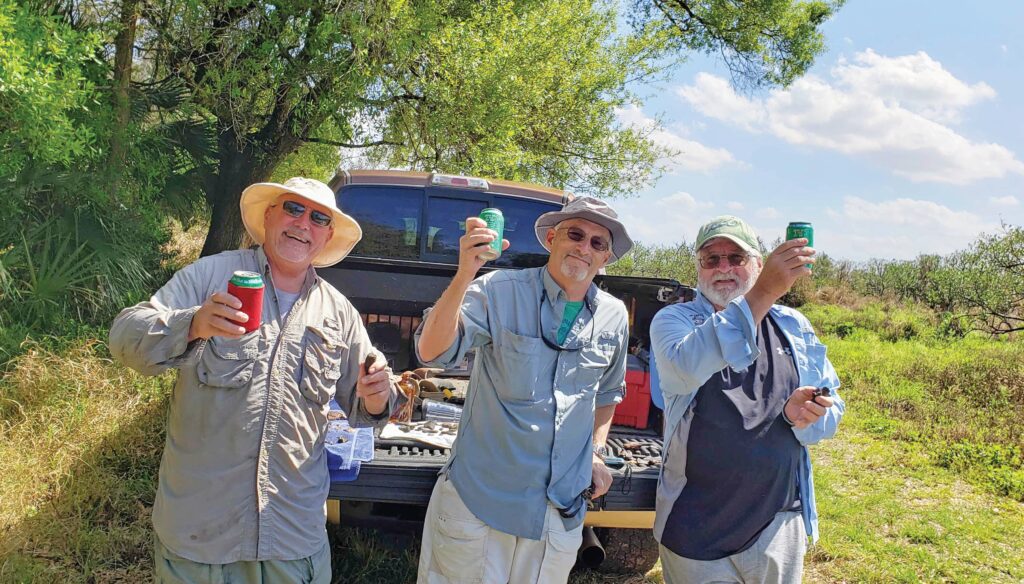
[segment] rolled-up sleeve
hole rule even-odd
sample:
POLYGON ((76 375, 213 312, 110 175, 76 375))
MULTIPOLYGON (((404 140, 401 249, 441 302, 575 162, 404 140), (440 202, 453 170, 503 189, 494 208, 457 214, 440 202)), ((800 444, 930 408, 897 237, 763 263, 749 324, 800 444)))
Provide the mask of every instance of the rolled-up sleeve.
POLYGON ((610 405, 614 405, 622 402, 625 396, 625 376, 627 368, 628 340, 628 325, 624 318, 622 327, 618 332, 618 342, 609 366, 601 377, 598 388, 595 405, 598 408, 610 405))
POLYGON ((461 307, 457 326, 456 337, 451 346, 431 361, 424 361, 419 353, 419 341, 428 315, 433 308, 425 309, 423 318, 414 335, 414 343, 418 360, 425 365, 434 367, 451 368, 462 362, 469 350, 491 342, 491 328, 489 322, 489 316, 487 288, 488 277, 484 276, 473 281, 467 290, 461 307))
POLYGON ((156 375, 170 368, 176 368, 192 360, 202 349, 204 342, 199 340, 188 343, 188 333, 193 317, 204 300, 208 286, 203 277, 205 266, 202 260, 180 270, 149 300, 123 310, 115 319, 111 327, 109 339, 111 354, 127 366, 144 374, 156 375))

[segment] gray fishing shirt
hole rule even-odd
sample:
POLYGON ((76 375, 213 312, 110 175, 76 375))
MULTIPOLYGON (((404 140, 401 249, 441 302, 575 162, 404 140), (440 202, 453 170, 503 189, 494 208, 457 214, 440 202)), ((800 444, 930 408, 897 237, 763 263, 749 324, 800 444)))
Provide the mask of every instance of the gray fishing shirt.
MULTIPOLYGON (((548 503, 566 509, 592 481, 592 445, 595 408, 619 403, 623 399, 628 337, 628 318, 624 303, 591 284, 584 305, 562 345, 566 350, 551 349, 540 336, 554 342, 568 298, 544 267, 530 269, 495 271, 476 279, 470 286, 461 309, 457 338, 448 350, 428 364, 450 368, 461 362, 470 348, 477 351, 458 434, 448 466, 449 476, 467 507, 484 523, 507 534, 541 540, 548 503)), ((566 529, 573 529, 583 522, 584 511, 564 521, 566 529)), ((423 325, 416 333, 417 346, 423 325)))
MULTIPOLYGON (((111 325, 110 348, 116 358, 141 373, 154 375, 174 367, 180 372, 171 398, 166 437, 153 513, 155 532, 168 550, 193 561, 214 564, 270 559, 293 560, 311 556, 326 544, 326 500, 330 483, 324 446, 328 404, 332 396, 347 411, 352 425, 385 424, 388 411, 379 416, 370 416, 354 393, 361 362, 373 349, 358 313, 344 296, 310 269, 300 294, 286 318, 282 318, 268 261, 261 247, 206 256, 176 273, 150 300, 123 310, 111 325), (228 281, 236 269, 260 272, 266 285, 261 327, 237 339, 214 337, 209 340, 186 341, 191 320, 201 304, 216 291, 226 291, 228 281)), ((396 408, 394 391, 389 408, 396 408)))

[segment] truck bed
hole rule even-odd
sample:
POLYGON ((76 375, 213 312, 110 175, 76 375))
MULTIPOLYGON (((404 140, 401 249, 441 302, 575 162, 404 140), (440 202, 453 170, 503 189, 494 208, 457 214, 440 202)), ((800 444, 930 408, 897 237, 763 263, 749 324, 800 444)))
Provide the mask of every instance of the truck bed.
MULTIPOLYGON (((374 460, 363 464, 357 480, 346 482, 332 482, 328 498, 344 500, 356 499, 369 502, 419 505, 426 506, 440 470, 450 455, 450 450, 430 447, 409 441, 380 441, 375 446, 374 460)), ((622 457, 627 451, 634 459, 634 464, 628 464, 629 469, 612 470, 614 484, 604 500, 604 509, 611 511, 638 511, 654 509, 656 485, 659 474, 662 438, 651 430, 639 430, 617 426, 612 429, 607 443, 611 454, 622 457)))

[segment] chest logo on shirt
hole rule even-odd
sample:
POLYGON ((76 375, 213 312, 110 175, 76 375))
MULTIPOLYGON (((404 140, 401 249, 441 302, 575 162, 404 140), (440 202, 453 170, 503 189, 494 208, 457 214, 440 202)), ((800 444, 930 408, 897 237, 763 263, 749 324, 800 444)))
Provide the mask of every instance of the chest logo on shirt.
POLYGON ((781 355, 792 356, 792 352, 790 348, 788 347, 776 347, 777 354, 778 353, 781 357, 781 355))

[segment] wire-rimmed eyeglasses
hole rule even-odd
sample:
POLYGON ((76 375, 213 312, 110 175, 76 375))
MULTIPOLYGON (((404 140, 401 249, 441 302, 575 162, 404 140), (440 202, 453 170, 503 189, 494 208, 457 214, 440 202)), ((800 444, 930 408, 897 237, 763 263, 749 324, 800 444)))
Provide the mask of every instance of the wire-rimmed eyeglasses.
POLYGON ((741 267, 746 265, 751 257, 749 254, 734 253, 732 254, 722 255, 714 254, 698 257, 700 267, 704 269, 713 269, 718 267, 722 259, 726 259, 730 267, 741 267))

